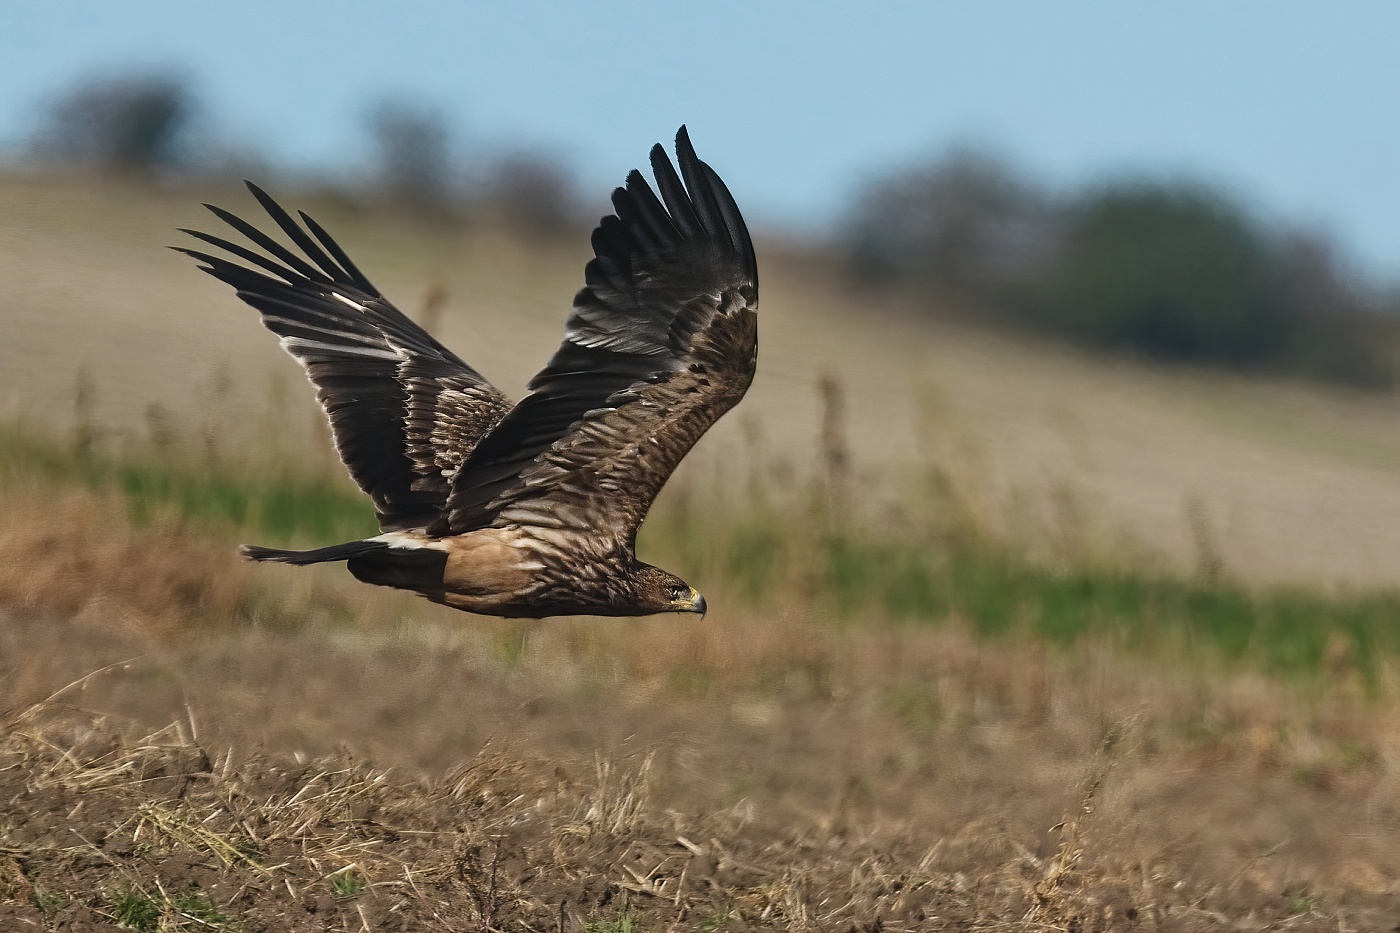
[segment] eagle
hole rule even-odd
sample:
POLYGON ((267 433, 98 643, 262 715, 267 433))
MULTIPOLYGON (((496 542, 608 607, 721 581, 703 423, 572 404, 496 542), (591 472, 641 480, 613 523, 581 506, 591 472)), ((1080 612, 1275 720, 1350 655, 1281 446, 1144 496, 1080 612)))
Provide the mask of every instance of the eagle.
POLYGON ((676 136, 677 165, 658 143, 649 155, 657 190, 635 169, 612 195, 613 212, 595 227, 584 286, 575 296, 562 343, 514 405, 471 366, 432 337, 381 294, 321 226, 303 211, 299 222, 251 181, 248 190, 290 242, 288 246, 225 209, 204 205, 257 249, 206 232, 181 230, 226 255, 174 246, 235 291, 304 368, 328 419, 336 449, 354 481, 374 503, 380 536, 303 551, 244 545, 245 558, 298 565, 343 561, 359 581, 414 591, 432 601, 473 613, 519 618, 567 615, 634 616, 668 612, 706 613, 704 596, 677 576, 637 559, 636 534, 664 483, 699 438, 745 395, 756 371, 758 280, 755 250, 740 211, 722 179, 696 155, 684 125, 676 136))

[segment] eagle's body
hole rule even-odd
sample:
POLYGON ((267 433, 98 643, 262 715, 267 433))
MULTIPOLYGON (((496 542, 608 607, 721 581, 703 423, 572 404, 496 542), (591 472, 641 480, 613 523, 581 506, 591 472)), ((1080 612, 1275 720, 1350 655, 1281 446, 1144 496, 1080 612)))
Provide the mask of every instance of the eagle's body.
POLYGON ((374 502, 383 535, 304 552, 244 547, 249 558, 299 564, 344 560, 358 580, 412 590, 455 609, 511 617, 587 614, 619 616, 706 609, 703 597, 676 576, 636 560, 636 532, 666 479, 703 433, 744 396, 754 374, 757 348, 757 270, 751 241, 734 200, 716 174, 696 157, 683 127, 677 138, 680 174, 658 145, 651 153, 660 198, 636 171, 612 196, 616 214, 604 218, 592 235, 595 255, 568 320, 564 342, 515 406, 478 373, 388 303, 317 223, 302 213, 303 228, 256 186, 248 186, 301 255, 224 210, 209 208, 267 255, 208 234, 186 231, 257 268, 189 249, 205 271, 233 286, 305 368, 330 421, 336 447, 352 476, 374 502))
MULTIPOLYGON (((648 605, 646 584, 667 585, 672 576, 638 561, 629 546, 607 546, 599 539, 538 534, 518 528, 490 528, 455 536, 432 538, 422 534, 391 533, 382 537, 392 546, 349 557, 347 566, 356 577, 366 582, 414 590, 429 599, 463 611, 515 618, 586 614, 604 616, 638 615, 638 606, 648 605)), ((664 607, 649 611, 676 611, 675 602, 699 598, 683 583, 676 594, 666 593, 664 607)))

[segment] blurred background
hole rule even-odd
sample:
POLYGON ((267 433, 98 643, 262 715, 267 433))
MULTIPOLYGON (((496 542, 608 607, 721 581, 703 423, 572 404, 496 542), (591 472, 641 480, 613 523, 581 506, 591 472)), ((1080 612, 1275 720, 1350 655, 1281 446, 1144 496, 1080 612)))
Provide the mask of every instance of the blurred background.
MULTIPOLYGON (((9 9, 0 43, 0 507, 0 612, 9 618, 6 666, 39 694, 140 644, 163 670, 226 672, 179 688, 230 711, 230 735, 316 753, 345 740, 427 769, 446 767, 510 722, 525 745, 548 754, 610 754, 687 729, 723 767, 701 795, 678 765, 666 780, 705 801, 780 800, 805 813, 840 804, 917 812, 923 790, 967 788, 932 763, 956 758, 960 775, 1035 774, 1074 795, 1073 769, 1126 718, 1186 777, 1219 765, 1283 782, 1253 854, 1277 852, 1330 806, 1317 788, 1374 802, 1395 797, 1394 675, 1400 654, 1400 162, 1398 8, 1384 3, 736 3, 245 2, 213 8, 153 0, 65 2, 9 9), (683 124, 740 203, 759 244, 763 351, 753 391, 687 458, 642 531, 642 556, 687 576, 715 607, 703 631, 663 620, 530 626, 470 619, 351 582, 336 569, 244 568, 231 553, 236 541, 309 547, 373 533, 372 514, 336 463, 312 390, 247 308, 168 249, 184 226, 225 234, 203 200, 270 227, 240 183, 247 177, 320 221, 386 295, 514 397, 554 348, 611 189, 683 124), (303 654, 329 637, 368 681, 387 638, 436 684, 474 671, 467 694, 303 694, 304 668, 247 660, 303 654), (755 766, 726 733, 819 721, 866 737, 829 752, 831 780, 794 780, 798 757, 755 766), (97 632, 91 652, 50 651, 54 618, 97 632), (967 751, 969 722, 1021 737, 982 759, 967 751), (495 710, 494 725, 457 722, 467 695, 495 710), (602 737, 563 727, 578 710, 609 725, 602 737), (550 715, 523 711, 534 691, 561 701, 550 715)), ((1350 842, 1318 823, 1285 872, 1251 879, 1249 907, 1317 917, 1356 893, 1393 891, 1400 869, 1392 824, 1375 827, 1359 867, 1336 859, 1350 842)), ((1162 877, 1228 875, 1242 854, 1209 834, 1239 814, 1192 782, 1199 832, 1162 877)), ((118 684, 104 702, 131 715, 162 716, 150 695, 118 684)), ((1144 858, 1147 831, 1103 849, 1104 863, 1144 858)), ((930 825, 968 829, 953 807, 924 814, 930 825)), ((1126 752, 1143 788, 1164 772, 1126 752)), ((993 864, 964 852, 957 871, 993 864)))

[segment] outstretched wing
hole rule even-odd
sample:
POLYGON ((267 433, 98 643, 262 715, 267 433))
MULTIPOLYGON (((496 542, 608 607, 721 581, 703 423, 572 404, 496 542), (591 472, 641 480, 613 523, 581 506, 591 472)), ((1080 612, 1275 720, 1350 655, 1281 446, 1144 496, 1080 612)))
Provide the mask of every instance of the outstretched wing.
POLYGON ((260 312, 265 326, 280 337, 282 346, 303 365, 327 415, 339 455, 360 488, 371 497, 383 530, 421 528, 441 518, 450 489, 450 478, 480 439, 509 411, 509 401, 485 379, 386 300, 315 220, 301 212, 305 230, 259 187, 248 182, 249 190, 302 254, 295 253, 242 219, 209 204, 205 207, 267 254, 194 229, 183 231, 249 264, 191 249, 175 248, 202 262, 201 269, 232 286, 240 298, 260 312))
POLYGON ((635 170, 612 196, 616 214, 604 218, 592 236, 596 258, 586 266, 586 287, 577 294, 561 348, 530 384, 530 393, 482 440, 454 479, 444 531, 459 533, 486 526, 526 525, 582 532, 630 543, 652 502, 676 466, 704 432, 743 397, 754 375, 757 347, 757 267, 751 240, 733 197, 713 170, 698 159, 683 126, 676 139, 680 176, 659 144, 650 153, 660 198, 635 170))

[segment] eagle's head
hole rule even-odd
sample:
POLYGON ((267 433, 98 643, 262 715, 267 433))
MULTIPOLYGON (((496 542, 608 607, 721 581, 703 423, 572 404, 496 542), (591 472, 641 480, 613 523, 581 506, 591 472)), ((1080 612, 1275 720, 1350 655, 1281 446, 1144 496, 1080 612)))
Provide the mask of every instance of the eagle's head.
POLYGON ((634 575, 638 615, 671 612, 690 612, 704 615, 707 610, 706 601, 698 591, 675 575, 650 565, 642 564, 634 575))

